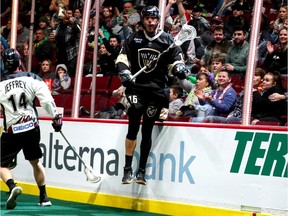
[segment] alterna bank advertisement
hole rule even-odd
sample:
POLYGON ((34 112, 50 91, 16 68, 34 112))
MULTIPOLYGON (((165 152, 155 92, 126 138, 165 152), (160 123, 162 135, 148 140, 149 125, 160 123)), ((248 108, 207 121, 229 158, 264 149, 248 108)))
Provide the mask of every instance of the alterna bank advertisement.
MULTIPOLYGON (((275 209, 288 212, 288 149, 287 132, 277 131, 222 128, 206 128, 197 126, 193 127, 156 125, 153 132, 153 145, 148 161, 146 174, 147 186, 134 184, 126 185, 121 184, 123 172, 125 149, 124 142, 127 130, 127 123, 112 124, 108 123, 64 121, 62 132, 86 162, 91 165, 102 178, 101 182, 97 184, 86 183, 86 177, 83 171, 84 167, 63 138, 60 133, 55 133, 51 125, 51 121, 40 120, 42 140, 41 145, 44 155, 42 159, 43 164, 46 168, 48 186, 61 187, 100 193, 157 200, 224 207, 239 209, 242 205, 266 209, 275 209)), ((15 178, 19 181, 34 183, 32 171, 28 162, 25 163, 21 152, 18 161, 18 165, 13 171, 15 178)), ((137 146, 133 161, 133 171, 138 167, 141 133, 139 133, 137 146)))

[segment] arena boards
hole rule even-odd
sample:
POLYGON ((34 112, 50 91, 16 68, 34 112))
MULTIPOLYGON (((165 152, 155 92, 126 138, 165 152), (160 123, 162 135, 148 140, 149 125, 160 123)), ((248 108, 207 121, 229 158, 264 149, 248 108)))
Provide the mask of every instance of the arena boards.
MULTIPOLYGON (((41 147, 43 151, 43 157, 42 162, 46 169, 48 193, 50 197, 63 200, 151 212, 172 215, 214 216, 249 215, 288 215, 288 192, 287 169, 288 154, 287 127, 226 125, 216 124, 194 124, 182 122, 171 122, 157 123, 153 133, 153 145, 148 161, 146 178, 148 183, 144 186, 133 183, 129 185, 121 185, 124 162, 124 141, 127 129, 127 120, 105 120, 75 119, 65 118, 62 131, 85 161, 95 169, 102 178, 99 183, 93 184, 86 182, 81 163, 60 135, 54 132, 49 119, 44 118, 40 120, 41 130, 41 147)), ((28 163, 24 161, 21 153, 18 158, 18 165, 13 171, 18 184, 22 186, 26 194, 38 195, 38 190, 34 184, 32 171, 28 163)), ((139 144, 136 151, 133 163, 134 171, 137 167, 139 156, 139 144)), ((1 181, 1 190, 7 190, 6 186, 1 181)), ((138 144, 142 135, 138 136, 138 144)))

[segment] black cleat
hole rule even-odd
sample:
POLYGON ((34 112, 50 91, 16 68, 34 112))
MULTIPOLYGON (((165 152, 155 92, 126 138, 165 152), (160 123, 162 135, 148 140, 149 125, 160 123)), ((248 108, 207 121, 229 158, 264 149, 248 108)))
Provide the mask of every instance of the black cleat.
POLYGON ((140 168, 139 168, 136 174, 136 175, 135 179, 136 183, 144 185, 146 185, 145 174, 145 170, 144 170, 140 168))
POLYGON ((122 184, 128 184, 132 183, 133 178, 132 177, 132 172, 133 172, 131 167, 124 167, 124 175, 122 179, 122 184))
POLYGON ((46 199, 45 199, 39 202, 38 205, 41 206, 52 206, 51 200, 50 202, 48 198, 46 199))
POLYGON ((12 189, 10 194, 6 202, 6 209, 14 209, 16 206, 17 205, 16 200, 18 196, 22 194, 22 188, 18 186, 17 186, 12 189))

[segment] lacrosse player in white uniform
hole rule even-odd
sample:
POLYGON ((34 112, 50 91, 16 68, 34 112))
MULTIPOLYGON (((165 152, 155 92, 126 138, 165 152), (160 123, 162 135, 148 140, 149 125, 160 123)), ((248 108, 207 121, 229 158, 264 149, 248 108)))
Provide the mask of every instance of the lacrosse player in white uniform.
POLYGON ((4 67, 6 70, 6 74, 2 75, 0 85, 0 102, 4 118, 3 124, 4 126, 4 131, 1 137, 1 165, 0 170, 1 178, 9 188, 10 194, 6 202, 6 209, 14 209, 16 206, 16 199, 22 192, 22 188, 15 183, 11 172, 9 166, 18 153, 23 149, 24 158, 29 161, 32 166, 35 179, 40 192, 39 196, 40 200, 38 204, 42 206, 51 206, 51 204, 46 193, 45 182, 45 171, 43 166, 39 160, 42 156, 42 152, 39 145, 40 139, 40 132, 38 116, 34 103, 35 103, 35 98, 37 97, 41 105, 53 118, 52 125, 56 133, 57 132, 61 131, 62 123, 62 119, 61 114, 58 113, 52 96, 45 82, 42 81, 41 78, 34 74, 29 72, 16 72, 18 67, 20 66, 20 56, 16 49, 7 49, 4 51, 3 58, 4 67))

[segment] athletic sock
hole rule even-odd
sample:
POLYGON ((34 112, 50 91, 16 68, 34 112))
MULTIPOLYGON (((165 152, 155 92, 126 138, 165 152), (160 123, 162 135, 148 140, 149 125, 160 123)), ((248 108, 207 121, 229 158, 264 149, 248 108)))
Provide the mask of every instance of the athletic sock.
POLYGON ((40 193, 40 201, 44 201, 42 200, 47 199, 46 189, 46 185, 41 185, 43 186, 38 186, 40 193))
POLYGON ((16 188, 16 185, 13 179, 9 179, 6 181, 7 187, 8 185, 10 192, 15 186, 16 188))
POLYGON ((131 167, 132 163, 133 156, 125 155, 125 167, 131 167))

